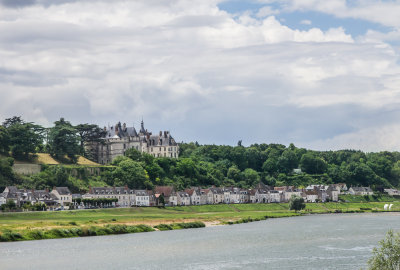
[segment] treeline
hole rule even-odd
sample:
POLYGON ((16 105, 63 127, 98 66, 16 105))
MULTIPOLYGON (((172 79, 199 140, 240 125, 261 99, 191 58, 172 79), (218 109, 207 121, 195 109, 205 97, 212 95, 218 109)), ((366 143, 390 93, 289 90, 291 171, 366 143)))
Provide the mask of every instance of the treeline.
MULTIPOLYGON (((13 174, 11 167, 14 159, 10 158, 0 158, 0 188, 14 183, 22 187, 40 189, 56 186, 67 186, 74 192, 82 192, 90 186, 98 186, 102 185, 117 186, 127 185, 131 188, 152 188, 156 185, 174 185, 178 190, 193 186, 234 186, 249 188, 261 182, 274 186, 287 185, 304 186, 311 184, 345 183, 349 186, 369 186, 375 188, 399 187, 400 175, 400 152, 365 153, 360 151, 351 150, 329 151, 314 151, 296 147, 292 143, 288 146, 277 144, 254 144, 244 148, 239 141, 237 146, 200 145, 196 143, 180 143, 180 155, 178 159, 162 157, 157 158, 145 153, 141 153, 134 149, 129 149, 124 157, 118 157, 113 162, 114 167, 102 171, 101 176, 87 176, 83 177, 71 175, 63 166, 48 166, 39 174, 27 177, 13 174)), ((6 120, 0 128, 0 149, 4 154, 10 151, 15 158, 29 158, 29 153, 48 152, 60 160, 66 156, 72 161, 77 153, 90 157, 90 153, 85 153, 84 143, 101 139, 102 131, 97 125, 86 124, 74 126, 62 118, 54 123, 54 127, 46 129, 32 123, 24 122, 19 116, 6 120)))
POLYGON ((90 142, 99 142, 100 138, 104 136, 105 131, 94 124, 80 124, 75 126, 63 118, 55 122, 53 127, 48 128, 29 122, 25 122, 19 115, 5 120, 0 127, 0 152, 6 155, 10 152, 13 157, 19 160, 28 160, 36 153, 48 153, 56 159, 65 163, 76 163, 78 154, 90 158, 92 153, 86 151, 84 144, 90 142))

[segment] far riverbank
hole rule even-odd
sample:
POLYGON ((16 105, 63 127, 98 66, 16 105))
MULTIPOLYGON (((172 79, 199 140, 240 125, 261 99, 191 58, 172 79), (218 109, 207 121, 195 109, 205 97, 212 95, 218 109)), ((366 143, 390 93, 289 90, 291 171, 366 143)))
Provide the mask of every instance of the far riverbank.
MULTIPOLYGON (((164 230, 190 228, 219 225, 244 223, 272 218, 287 217, 309 214, 378 212, 384 212, 383 208, 386 202, 339 203, 331 202, 327 203, 308 203, 305 210, 298 212, 290 211, 287 203, 267 204, 231 204, 172 207, 161 208, 153 207, 103 209, 48 212, 4 213, 0 213, 0 241, 15 241, 73 237, 142 232, 157 230, 164 230)), ((389 202, 393 204, 392 212, 400 211, 400 202, 389 202)))

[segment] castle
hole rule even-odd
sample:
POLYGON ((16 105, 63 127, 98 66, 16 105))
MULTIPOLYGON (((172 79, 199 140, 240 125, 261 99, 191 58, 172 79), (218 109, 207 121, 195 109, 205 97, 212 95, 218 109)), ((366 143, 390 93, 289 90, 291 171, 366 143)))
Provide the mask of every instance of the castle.
POLYGON ((105 136, 103 138, 103 142, 99 143, 92 143, 90 146, 94 160, 101 164, 110 164, 115 157, 124 155, 126 150, 133 148, 141 152, 147 153, 155 157, 161 157, 178 158, 179 152, 179 146, 171 135, 169 131, 160 132, 156 136, 146 130, 142 119, 140 132, 138 133, 134 127, 127 127, 125 123, 121 125, 120 121, 114 126, 104 127, 105 136))

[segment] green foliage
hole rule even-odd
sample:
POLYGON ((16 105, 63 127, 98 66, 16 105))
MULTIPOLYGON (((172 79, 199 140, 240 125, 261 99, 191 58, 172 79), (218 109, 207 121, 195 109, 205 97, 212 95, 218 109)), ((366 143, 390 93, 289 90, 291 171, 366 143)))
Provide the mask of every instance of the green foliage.
POLYGON ((99 125, 84 123, 86 124, 80 124, 74 127, 77 133, 79 138, 80 148, 80 154, 88 158, 93 158, 94 154, 95 153, 88 152, 86 151, 85 146, 86 143, 101 143, 106 131, 105 131, 97 126, 99 125))
POLYGON ((38 125, 30 123, 24 121, 19 117, 14 116, 14 117, 6 119, 3 123, 3 127, 0 131, 0 150, 6 150, 10 149, 14 158, 21 159, 29 160, 29 153, 36 153, 37 147, 41 145, 43 141, 44 128, 38 125), (3 131, 5 127, 6 131, 3 131))
POLYGON ((83 227, 61 228, 56 228, 48 230, 25 230, 21 232, 17 232, 9 230, 6 230, 0 233, 0 242, 20 241, 25 240, 32 240, 51 239, 60 238, 79 237, 94 236, 107 235, 118 234, 135 233, 155 231, 152 227, 145 225, 113 225, 109 224, 103 227, 99 226, 83 227))
POLYGON ((379 247, 373 249, 373 255, 371 259, 369 259, 368 264, 370 270, 395 270, 400 269, 400 234, 398 233, 394 234, 392 230, 391 230, 386 233, 386 238, 379 242, 379 247))
POLYGON ((306 153, 301 157, 300 162, 300 166, 303 171, 310 174, 320 174, 325 172, 327 168, 327 163, 321 158, 312 153, 306 153))
POLYGON ((0 153, 8 153, 10 146, 10 142, 11 140, 10 135, 8 131, 4 126, 0 126, 0 153))
POLYGON ((2 191, 7 185, 11 185, 15 182, 14 181, 15 178, 12 170, 13 162, 14 164, 14 159, 12 158, 0 158, 0 191, 2 191))
POLYGON ((306 205, 303 198, 295 195, 292 195, 292 196, 289 201, 289 209, 291 210, 295 210, 295 212, 299 211, 303 209, 305 209, 306 205))
POLYGON ((78 140, 77 132, 76 128, 69 122, 64 120, 65 119, 61 117, 59 121, 54 122, 55 126, 51 128, 49 134, 48 149, 50 154, 55 158, 62 161, 67 162, 65 159, 65 155, 69 158, 71 163, 76 163, 77 159, 76 155, 80 154, 80 148, 78 144, 79 138, 78 140))
POLYGON ((128 159, 129 160, 124 160, 119 163, 117 168, 113 171, 111 175, 116 185, 121 186, 127 185, 131 188, 144 188, 146 182, 149 178, 147 173, 140 162, 135 161, 128 159))
POLYGON ((6 203, 1 205, 0 208, 3 211, 11 211, 17 209, 17 206, 14 200, 7 200, 7 202, 6 203))

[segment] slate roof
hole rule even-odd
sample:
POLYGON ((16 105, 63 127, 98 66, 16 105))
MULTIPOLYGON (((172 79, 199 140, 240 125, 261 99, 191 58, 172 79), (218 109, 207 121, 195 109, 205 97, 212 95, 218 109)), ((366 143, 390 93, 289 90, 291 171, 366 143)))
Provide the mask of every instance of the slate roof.
POLYGON ((163 194, 163 195, 168 197, 169 196, 173 193, 174 189, 172 186, 156 186, 155 189, 155 194, 161 194, 159 195, 163 194))
POLYGON ((71 193, 68 187, 55 187, 54 189, 61 195, 71 195, 71 193))

